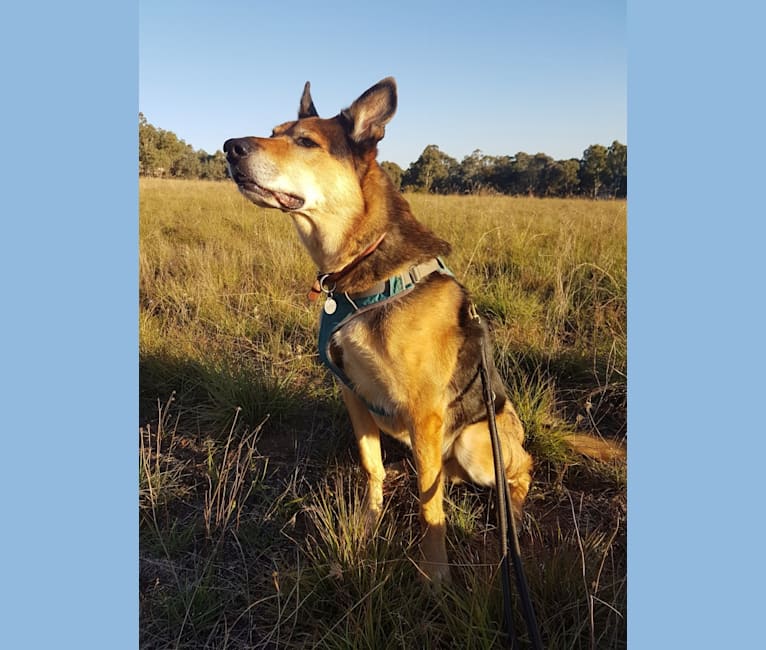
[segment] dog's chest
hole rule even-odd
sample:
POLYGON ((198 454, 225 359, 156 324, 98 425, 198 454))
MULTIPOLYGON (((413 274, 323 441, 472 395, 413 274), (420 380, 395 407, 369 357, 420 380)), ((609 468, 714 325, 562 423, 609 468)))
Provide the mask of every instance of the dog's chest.
POLYGON ((436 264, 427 264, 423 275, 408 284, 398 276, 388 281, 389 291, 352 300, 345 294, 329 295, 321 315, 319 335, 319 356, 323 363, 366 404, 373 414, 395 419, 412 406, 413 400, 418 402, 417 409, 442 409, 446 386, 452 377, 459 343, 457 316, 463 295, 460 286, 450 279, 436 279, 419 284, 419 280, 430 277, 437 266, 441 277, 449 273, 438 259, 436 264))
POLYGON ((345 293, 328 297, 321 315, 319 333, 319 358, 333 374, 367 404, 373 414, 384 416, 392 416, 402 402, 400 384, 401 380, 395 371, 395 359, 386 343, 381 324, 386 320, 387 304, 397 292, 376 294, 352 301, 345 293))
POLYGON ((392 414, 404 401, 401 388, 401 380, 397 375, 395 362, 381 337, 369 325, 367 315, 354 319, 339 329, 332 335, 328 352, 333 362, 342 369, 358 396, 381 413, 392 414))

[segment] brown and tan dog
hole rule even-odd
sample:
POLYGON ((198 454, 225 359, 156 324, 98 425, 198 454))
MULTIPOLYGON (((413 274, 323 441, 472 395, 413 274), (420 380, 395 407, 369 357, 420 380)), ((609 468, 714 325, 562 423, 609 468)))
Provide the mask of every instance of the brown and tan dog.
MULTIPOLYGON (((469 481, 486 486, 494 485, 493 459, 479 372, 481 340, 489 346, 486 327, 476 316, 469 296, 439 258, 449 253, 451 246, 415 219, 408 204, 376 161, 377 145, 396 109, 397 95, 394 79, 386 78, 366 91, 351 106, 328 120, 318 117, 307 82, 299 106, 298 119, 276 126, 270 138, 250 137, 231 139, 224 144, 231 175, 243 195, 258 205, 287 211, 319 272, 315 291, 326 295, 320 331, 320 356, 343 382, 342 391, 368 480, 366 504, 370 517, 377 517, 382 509, 384 471, 379 438, 380 430, 411 446, 416 464, 423 530, 421 570, 435 583, 450 577, 445 544, 443 478, 469 481)), ((489 371, 513 511, 518 518, 530 485, 532 460, 523 447, 524 430, 494 366, 489 371)))

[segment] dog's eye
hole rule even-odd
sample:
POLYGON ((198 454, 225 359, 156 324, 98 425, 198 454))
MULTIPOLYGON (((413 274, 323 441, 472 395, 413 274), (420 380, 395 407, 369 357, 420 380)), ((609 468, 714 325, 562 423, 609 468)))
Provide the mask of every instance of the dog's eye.
POLYGON ((314 141, 309 138, 305 137, 300 137, 295 140, 295 143, 299 146, 307 148, 312 148, 320 146, 314 141))

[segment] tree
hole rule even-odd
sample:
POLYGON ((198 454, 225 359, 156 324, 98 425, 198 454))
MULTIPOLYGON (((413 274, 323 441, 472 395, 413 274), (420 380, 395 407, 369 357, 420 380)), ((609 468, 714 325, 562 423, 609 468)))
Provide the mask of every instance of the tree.
POLYGON ((548 186, 548 175, 550 166, 555 162, 550 156, 542 153, 537 153, 530 159, 527 170, 529 182, 526 193, 529 195, 544 196, 548 193, 547 184, 548 186))
POLYGON ((627 197, 627 146, 615 140, 610 146, 607 151, 607 167, 609 175, 609 186, 612 196, 622 198, 627 197))
POLYGON ((582 191, 593 198, 598 197, 603 187, 609 180, 609 172, 607 162, 607 148, 602 145, 592 145, 584 151, 580 166, 580 183, 582 191))
POLYGON ((386 172, 397 190, 401 189, 402 179, 405 172, 399 165, 393 162, 384 161, 380 163, 381 168, 386 172))
POLYGON ((158 133, 155 127, 148 123, 145 116, 139 112, 139 174, 144 175, 148 175, 157 165, 156 146, 157 148, 158 133))
POLYGON ((519 195, 541 195, 545 193, 544 182, 544 171, 546 167, 552 160, 549 156, 539 153, 533 156, 523 152, 518 152, 515 156, 496 159, 491 177, 496 188, 506 194, 519 195))
POLYGON ((228 175, 228 170, 226 158, 222 151, 218 150, 212 156, 203 151, 198 152, 200 168, 200 178, 210 180, 225 180, 228 175))
POLYGON ((518 152, 514 157, 511 170, 512 188, 512 194, 528 194, 534 186, 533 172, 530 168, 531 157, 526 152, 518 152))
POLYGON ((473 151, 470 155, 465 157, 455 169, 455 174, 452 183, 459 192, 472 194, 493 189, 492 184, 492 173, 494 165, 494 158, 484 154, 478 149, 473 151))
POLYGON ((437 145, 428 145, 417 160, 409 166, 402 179, 402 188, 420 192, 446 193, 450 190, 448 181, 454 169, 457 165, 457 161, 441 151, 437 145))
POLYGON ((492 188, 497 191, 506 194, 515 194, 515 171, 514 167, 515 163, 515 158, 511 156, 501 156, 493 158, 492 165, 488 174, 489 182, 492 188))
POLYGON ((545 195, 550 196, 565 197, 569 197, 575 194, 579 191, 579 179, 578 174, 580 166, 580 161, 576 159, 570 159, 551 162, 546 169, 546 188, 545 195))
POLYGON ((173 148, 174 154, 170 167, 170 175, 177 178, 199 178, 201 174, 201 167, 198 155, 191 146, 184 143, 183 140, 177 140, 177 144, 173 148))

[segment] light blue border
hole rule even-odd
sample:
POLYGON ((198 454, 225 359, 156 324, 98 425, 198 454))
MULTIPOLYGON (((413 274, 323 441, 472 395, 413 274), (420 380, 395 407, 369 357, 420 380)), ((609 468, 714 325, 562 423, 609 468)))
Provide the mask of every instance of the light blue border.
POLYGON ((4 7, 0 43, 3 91, 2 222, 0 269, 2 288, 2 470, 2 594, 0 646, 7 648, 135 649, 138 645, 137 402, 137 4, 77 1, 61 3, 13 3, 4 7))
MULTIPOLYGON (((3 559, 2 646, 14 648, 136 648, 138 635, 136 464, 137 348, 137 183, 136 179, 137 9, 134 3, 79 2, 16 4, 4 8, 0 56, 3 63, 3 116, 2 323, 3 559)), ((629 641, 630 648, 694 648, 755 647, 759 641, 764 578, 760 524, 763 462, 764 322, 763 208, 759 197, 764 174, 763 21, 746 2, 717 5, 644 1, 629 3, 629 332, 630 336, 629 641)))
POLYGON ((761 533, 764 451, 764 317, 764 211, 761 195, 764 171, 763 21, 747 3, 650 2, 637 0, 629 4, 629 491, 629 648, 751 648, 763 646, 764 539, 761 533))

